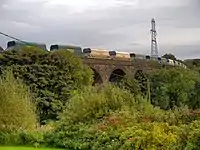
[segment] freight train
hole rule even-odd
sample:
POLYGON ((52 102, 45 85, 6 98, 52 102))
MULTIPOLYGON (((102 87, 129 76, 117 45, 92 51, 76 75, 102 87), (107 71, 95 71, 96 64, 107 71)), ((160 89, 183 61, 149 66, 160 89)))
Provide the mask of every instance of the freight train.
MULTIPOLYGON (((110 50, 101 49, 87 48, 82 48, 79 46, 63 45, 55 44, 50 46, 50 51, 61 50, 66 50, 72 52, 76 55, 84 58, 88 58, 105 59, 117 60, 126 61, 148 61, 150 60, 158 63, 164 65, 177 66, 182 67, 186 69, 187 68, 186 65, 180 62, 173 60, 160 57, 154 58, 156 57, 151 57, 147 55, 138 54, 134 53, 122 52, 110 50)), ((18 49, 25 46, 34 46, 44 50, 47 50, 46 45, 47 44, 39 43, 21 42, 17 41, 10 41, 7 43, 7 47, 6 50, 18 49)))

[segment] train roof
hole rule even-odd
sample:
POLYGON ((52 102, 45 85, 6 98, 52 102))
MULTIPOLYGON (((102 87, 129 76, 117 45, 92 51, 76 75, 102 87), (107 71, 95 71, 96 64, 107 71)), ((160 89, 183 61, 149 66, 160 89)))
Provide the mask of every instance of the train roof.
POLYGON ((121 54, 131 54, 128 52, 116 51, 115 50, 116 53, 121 54))
POLYGON ((10 41, 7 43, 14 43, 19 45, 23 45, 36 46, 34 45, 42 46, 46 46, 46 44, 42 43, 33 42, 23 41, 22 42, 18 41, 10 41))
POLYGON ((111 50, 104 49, 92 48, 83 48, 85 49, 89 49, 95 51, 109 51, 111 50))
POLYGON ((56 44, 52 44, 51 47, 56 46, 60 47, 61 48, 74 48, 81 49, 81 47, 80 46, 68 45, 56 44))
POLYGON ((130 52, 131 55, 135 54, 137 56, 147 56, 144 54, 137 54, 139 53, 130 52))

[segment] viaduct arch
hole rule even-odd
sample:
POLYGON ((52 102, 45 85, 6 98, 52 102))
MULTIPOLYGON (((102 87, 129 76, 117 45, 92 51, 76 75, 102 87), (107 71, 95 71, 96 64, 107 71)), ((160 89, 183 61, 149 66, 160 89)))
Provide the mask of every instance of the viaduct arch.
POLYGON ((116 70, 112 71, 112 73, 111 73, 109 78, 109 82, 116 82, 121 80, 126 74, 124 70, 120 69, 114 69, 116 70))
POLYGON ((162 68, 162 66, 160 65, 154 66, 156 65, 150 65, 152 64, 146 61, 134 62, 136 61, 128 61, 116 60, 91 58, 83 58, 82 60, 84 64, 88 65, 93 71, 94 73, 94 84, 98 84, 111 82, 115 82, 122 79, 124 75, 130 75, 134 77, 135 77, 135 75, 142 73, 142 74, 146 74, 152 70, 162 68))
POLYGON ((100 84, 104 83, 103 82, 102 79, 100 75, 95 69, 91 68, 93 71, 93 77, 94 81, 93 85, 100 84))

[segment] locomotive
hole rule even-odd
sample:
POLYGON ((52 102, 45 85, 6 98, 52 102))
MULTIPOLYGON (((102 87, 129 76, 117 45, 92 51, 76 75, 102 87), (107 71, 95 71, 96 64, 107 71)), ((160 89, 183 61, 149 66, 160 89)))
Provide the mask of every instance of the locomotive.
MULTIPOLYGON (((54 44, 50 46, 50 51, 61 50, 65 50, 69 51, 73 53, 77 56, 79 56, 83 58, 87 58, 104 59, 108 59, 126 61, 149 61, 149 60, 165 65, 182 67, 186 69, 187 68, 186 65, 180 62, 173 60, 160 57, 154 58, 156 57, 151 57, 147 55, 138 54, 134 53, 123 52, 103 49, 89 48, 81 48, 81 46, 65 45, 54 44)), ((15 41, 9 41, 7 44, 7 46, 6 50, 18 49, 25 46, 34 46, 44 50, 47 50, 46 45, 47 44, 41 43, 23 42, 15 41)))
POLYGON ((13 41, 9 41, 7 44, 7 46, 6 50, 19 49, 22 47, 31 47, 32 46, 37 47, 44 50, 47 50, 46 45, 47 44, 40 43, 26 42, 13 41))

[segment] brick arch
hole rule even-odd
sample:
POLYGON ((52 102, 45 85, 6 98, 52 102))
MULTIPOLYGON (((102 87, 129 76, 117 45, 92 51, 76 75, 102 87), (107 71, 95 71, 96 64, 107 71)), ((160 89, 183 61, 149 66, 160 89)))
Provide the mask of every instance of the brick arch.
POLYGON ((100 84, 104 83, 103 82, 102 78, 99 72, 97 72, 99 71, 93 68, 91 68, 93 71, 93 78, 94 80, 93 85, 100 84))
POLYGON ((134 77, 139 73, 142 73, 140 74, 144 75, 148 77, 148 75, 154 70, 152 69, 142 69, 144 68, 140 69, 137 68, 137 70, 136 68, 132 74, 134 77))
POLYGON ((113 69, 114 70, 110 73, 109 78, 109 82, 116 82, 121 80, 127 73, 125 69, 120 68, 117 68, 113 69))

